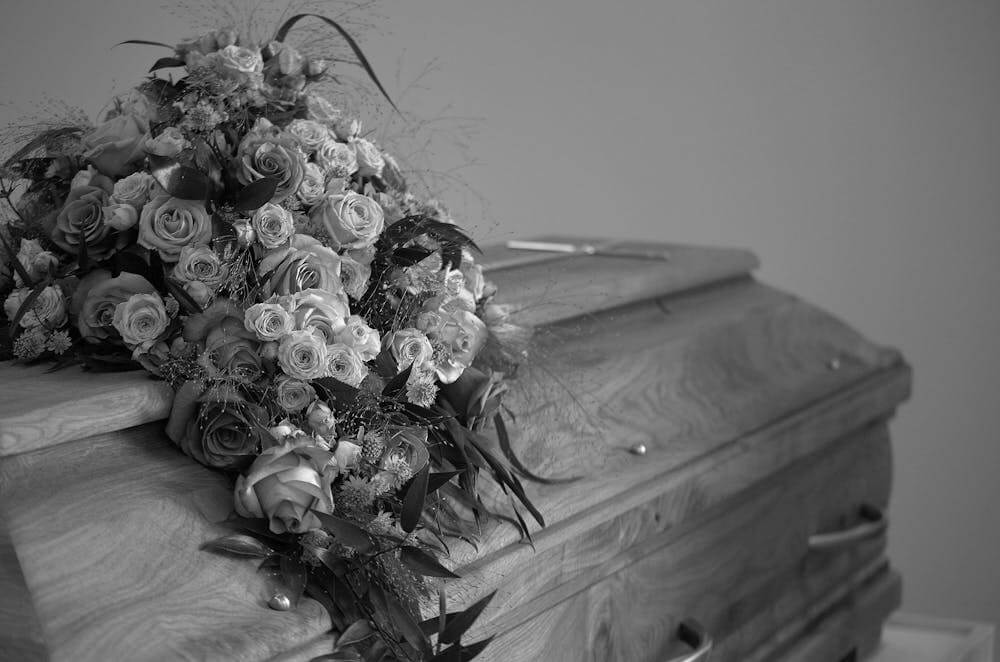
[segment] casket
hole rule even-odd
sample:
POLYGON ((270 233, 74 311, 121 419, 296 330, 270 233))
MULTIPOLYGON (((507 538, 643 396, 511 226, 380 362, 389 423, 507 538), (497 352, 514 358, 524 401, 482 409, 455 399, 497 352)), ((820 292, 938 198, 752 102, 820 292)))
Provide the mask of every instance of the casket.
MULTIPOLYGON (((479 659, 486 661, 806 660, 816 662, 862 659, 878 640, 883 621, 900 601, 900 580, 884 556, 892 462, 887 422, 910 391, 910 369, 897 351, 873 344, 826 312, 752 278, 757 259, 742 250, 592 241, 597 254, 487 249, 483 263, 519 322, 537 328, 527 361, 517 368, 507 402, 516 417, 509 430, 514 450, 526 468, 547 482, 526 482, 528 494, 547 521, 525 540, 508 521, 489 521, 476 545, 456 540, 450 547, 459 579, 445 583, 450 612, 497 591, 468 638, 496 637, 479 659)), ((232 504, 228 479, 195 463, 172 446, 161 430, 172 396, 167 386, 140 373, 96 374, 6 364, 0 370, 0 658, 15 660, 307 660, 331 650, 330 622, 322 606, 306 598, 287 613, 267 608, 275 580, 256 571, 256 561, 213 555, 198 546, 227 532, 220 523, 232 504)), ((494 489, 486 497, 498 503, 506 497, 494 489)))

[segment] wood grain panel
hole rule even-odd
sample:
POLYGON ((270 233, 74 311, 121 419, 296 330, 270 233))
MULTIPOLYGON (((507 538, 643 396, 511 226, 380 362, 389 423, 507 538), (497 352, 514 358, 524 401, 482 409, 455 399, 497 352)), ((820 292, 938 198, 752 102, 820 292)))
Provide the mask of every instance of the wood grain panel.
POLYGON ((0 460, 0 476, 11 541, 17 548, 27 586, 31 591, 53 660, 105 662, 109 660, 264 660, 317 637, 331 627, 325 610, 315 601, 303 600, 295 611, 277 612, 265 607, 275 584, 255 571, 256 562, 222 557, 199 550, 199 544, 226 532, 216 522, 227 516, 232 499, 227 479, 192 462, 161 437, 154 424, 0 460))
MULTIPOLYGON (((811 556, 805 547, 808 536, 853 513, 861 502, 884 505, 888 498, 890 465, 888 436, 883 426, 860 432, 778 474, 773 479, 708 512, 704 521, 664 532, 638 545, 622 545, 610 531, 597 531, 548 554, 541 554, 502 584, 491 621, 479 624, 472 633, 505 632, 488 649, 483 661, 513 659, 638 661, 667 659, 678 622, 693 617, 706 625, 713 636, 723 640, 751 620, 757 612, 783 600, 782 615, 800 617, 829 595, 836 595, 847 578, 880 558, 885 539, 836 555, 811 556), (542 568, 557 563, 561 576, 551 581, 542 568)), ((627 515, 621 523, 608 523, 626 532, 639 526, 655 529, 659 524, 655 515, 665 502, 657 502, 627 515)), ((732 659, 738 659, 783 622, 758 621, 753 632, 743 633, 732 659)))
POLYGON ((30 592, 25 582, 15 548, 10 536, 4 516, 0 512, 0 659, 16 660, 20 662, 44 662, 49 659, 48 652, 44 642, 42 627, 38 619, 30 592))

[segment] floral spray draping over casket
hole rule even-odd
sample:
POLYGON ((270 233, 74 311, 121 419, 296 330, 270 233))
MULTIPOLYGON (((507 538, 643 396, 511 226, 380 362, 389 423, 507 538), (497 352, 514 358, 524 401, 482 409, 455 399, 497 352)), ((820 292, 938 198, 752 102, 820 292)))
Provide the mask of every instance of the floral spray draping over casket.
POLYGON ((7 358, 103 371, 141 367, 173 387, 176 395, 165 433, 191 459, 234 476, 234 532, 204 545, 211 551, 255 558, 281 577, 281 589, 268 603, 275 609, 292 609, 303 592, 324 604, 340 637, 328 659, 472 659, 488 642, 465 644, 460 639, 489 599, 448 615, 440 579, 455 576, 443 563, 449 537, 474 538, 480 517, 497 514, 527 532, 521 510, 543 521, 523 492, 500 413, 504 374, 514 354, 500 338, 525 338, 497 305, 474 257, 477 246, 438 205, 410 194, 398 163, 361 133, 361 123, 312 91, 316 82, 332 80, 326 61, 301 55, 286 39, 303 18, 325 22, 334 35, 345 40, 374 84, 389 99, 361 51, 339 23, 304 13, 286 21, 271 40, 253 44, 227 29, 182 44, 154 64, 152 76, 119 100, 99 126, 64 125, 40 131, 3 163, 3 197, 14 217, 0 229, 7 358), (480 469, 493 478, 511 499, 502 513, 491 513, 476 494, 480 469), (417 603, 440 589, 441 617, 420 623, 417 603), (482 436, 485 425, 493 425, 499 444, 482 436))

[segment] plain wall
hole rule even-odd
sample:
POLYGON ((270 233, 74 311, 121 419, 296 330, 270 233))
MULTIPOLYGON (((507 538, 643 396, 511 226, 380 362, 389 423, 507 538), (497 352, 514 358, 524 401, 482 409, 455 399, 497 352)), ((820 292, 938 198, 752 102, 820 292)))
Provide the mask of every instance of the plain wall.
MULTIPOLYGON (((892 425, 896 440, 896 477, 889 552, 904 576, 906 610, 1000 623, 1000 388, 1000 313, 1000 3, 983 0, 621 0, 613 3, 576 0, 398 0, 377 5, 385 19, 362 41, 373 62, 409 111, 480 119, 468 144, 479 164, 462 172, 469 185, 489 201, 496 227, 476 216, 466 221, 497 240, 552 231, 750 247, 762 258, 761 278, 831 310, 878 342, 898 346, 915 368, 916 392, 892 425), (437 65, 414 94, 399 90, 436 57, 437 65)), ((151 1, 5 0, 0 36, 3 67, 0 96, 27 110, 45 94, 84 107, 93 117, 113 91, 135 82, 162 51, 112 44, 131 37, 175 42, 194 33, 181 18, 151 1)), ((18 110, 6 106, 0 120, 15 119, 18 110)), ((454 151, 442 146, 441 159, 455 158, 454 151)))

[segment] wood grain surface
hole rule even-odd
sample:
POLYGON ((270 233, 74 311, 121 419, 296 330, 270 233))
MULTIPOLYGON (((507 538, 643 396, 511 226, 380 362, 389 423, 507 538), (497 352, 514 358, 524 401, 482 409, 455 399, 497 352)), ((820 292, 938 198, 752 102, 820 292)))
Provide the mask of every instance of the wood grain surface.
POLYGON ((636 529, 658 529, 658 513, 667 503, 659 500, 630 512, 564 549, 537 556, 502 588, 500 598, 509 601, 521 593, 527 601, 471 632, 506 631, 484 652, 483 661, 515 660, 655 662, 681 653, 673 635, 680 621, 693 618, 704 624, 714 639, 723 642, 763 611, 781 605, 773 620, 760 619, 729 643, 725 656, 714 655, 712 660, 740 660, 791 619, 799 620, 830 599, 842 598, 846 580, 876 562, 880 567, 885 538, 835 554, 810 554, 805 543, 811 533, 850 526, 860 503, 887 505, 891 468, 888 436, 882 425, 859 432, 775 475, 773 479, 742 494, 737 502, 722 504, 706 513, 703 520, 658 533, 637 545, 626 544, 636 529), (558 565, 562 576, 550 586, 542 566, 558 565), (620 550, 616 544, 624 537, 627 542, 620 550))
MULTIPOLYGON (((486 525, 478 549, 456 541, 451 549, 463 579, 447 583, 450 604, 457 609, 499 586, 503 589, 482 619, 482 633, 556 623, 590 599, 608 609, 608 599, 590 588, 641 567, 640 578, 664 577, 670 588, 694 596, 695 585, 669 571, 677 558, 689 560, 738 531, 756 540, 759 498, 740 509, 749 490, 790 490, 770 480, 890 415, 909 394, 910 370, 897 352, 874 345, 828 314, 746 276, 757 263, 747 252, 669 246, 670 260, 632 260, 616 257, 529 257, 498 248, 485 255, 504 296, 523 318, 541 323, 530 364, 519 369, 509 402, 519 416, 511 431, 518 454, 537 474, 581 477, 567 486, 528 485, 528 494, 544 513, 550 526, 534 532, 534 548, 519 543, 515 528, 501 522, 486 525), (637 442, 648 448, 644 457, 627 452, 637 442)), ((318 604, 305 599, 295 611, 280 614, 263 606, 273 587, 249 563, 198 551, 199 544, 221 534, 216 522, 231 505, 228 481, 177 452, 154 423, 116 433, 115 429, 166 416, 170 395, 143 375, 89 375, 65 371, 42 378, 36 369, 1 367, 0 374, 23 369, 14 380, 0 379, 0 449, 0 498, 10 515, 8 529, 54 660, 131 659, 298 659, 326 646, 327 618, 318 604)), ((784 590, 778 566, 741 586, 743 602, 714 623, 751 641, 778 626, 779 618, 751 620, 764 600, 784 590)), ((693 576, 712 579, 716 568, 767 568, 785 558, 723 543, 719 560, 694 561, 693 576)), ((836 578, 881 553, 870 545, 869 555, 816 570, 814 576, 836 578)), ((656 601, 630 579, 613 594, 656 601)), ((775 534, 800 552, 801 525, 775 534)), ((661 637, 673 621, 647 621, 651 637, 661 637)), ((801 516, 823 514, 800 503, 801 516)))
MULTIPOLYGON (((319 636, 331 626, 325 612, 315 601, 303 600, 297 610, 276 613, 265 605, 277 584, 256 572, 256 562, 220 556, 199 550, 199 545, 228 531, 216 523, 228 515, 232 498, 226 477, 199 466, 170 445, 154 424, 0 460, 0 498, 8 515, 9 531, 54 661, 167 660, 264 660, 319 636)), ((17 623, 0 621, 0 632, 12 632, 17 623)))

